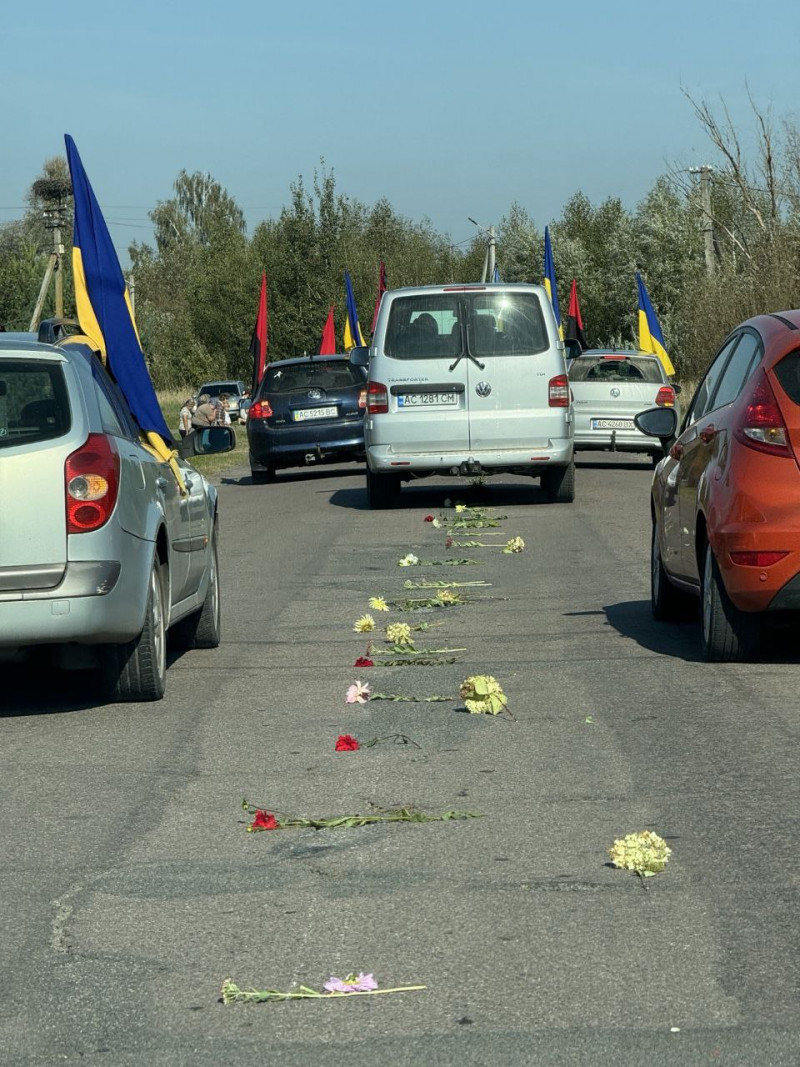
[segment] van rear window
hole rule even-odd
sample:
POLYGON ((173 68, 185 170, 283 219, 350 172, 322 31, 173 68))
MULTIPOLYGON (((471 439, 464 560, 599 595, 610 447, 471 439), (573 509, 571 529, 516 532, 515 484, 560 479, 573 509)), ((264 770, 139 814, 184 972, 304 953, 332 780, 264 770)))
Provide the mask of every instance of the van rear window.
POLYGON ((386 355, 399 359, 457 358, 467 352, 478 358, 531 355, 546 350, 549 345, 546 328, 539 301, 535 293, 506 291, 455 294, 450 292, 396 298, 392 304, 384 346, 386 355))
POLYGON ((68 395, 61 364, 57 362, 0 359, 0 448, 7 448, 29 443, 36 443, 57 438, 67 433, 72 425, 68 395))

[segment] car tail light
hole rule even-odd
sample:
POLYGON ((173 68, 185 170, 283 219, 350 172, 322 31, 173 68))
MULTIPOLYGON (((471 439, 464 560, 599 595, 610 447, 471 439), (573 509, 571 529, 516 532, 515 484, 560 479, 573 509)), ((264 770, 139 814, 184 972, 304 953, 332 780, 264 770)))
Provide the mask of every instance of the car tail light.
POLYGON ((388 391, 385 385, 374 381, 370 381, 367 390, 367 409, 369 414, 387 413, 389 411, 388 396, 388 391))
POLYGON ((570 401, 570 390, 567 374, 560 374, 550 379, 549 384, 549 407, 569 407, 570 401))
POLYGON ((730 551, 730 557, 733 563, 740 566, 760 568, 766 568, 772 566, 788 555, 788 551, 730 551))
POLYGON ((658 406, 675 407, 676 396, 674 388, 671 386, 667 385, 661 387, 658 392, 654 403, 658 406))
POLYGON ((761 370, 756 377, 749 400, 734 428, 735 437, 742 443, 751 448, 768 454, 787 457, 791 456, 786 425, 765 372, 761 370))
POLYGON ((90 532, 101 528, 108 520, 116 504, 119 486, 120 459, 112 437, 102 434, 90 434, 85 443, 77 450, 67 457, 65 464, 65 487, 68 534, 90 532))
POLYGON ((367 390, 368 389, 364 388, 360 390, 358 398, 358 409, 365 409, 367 405, 367 390))
POLYGON ((273 411, 267 399, 252 402, 248 412, 248 419, 266 419, 273 416, 273 411))

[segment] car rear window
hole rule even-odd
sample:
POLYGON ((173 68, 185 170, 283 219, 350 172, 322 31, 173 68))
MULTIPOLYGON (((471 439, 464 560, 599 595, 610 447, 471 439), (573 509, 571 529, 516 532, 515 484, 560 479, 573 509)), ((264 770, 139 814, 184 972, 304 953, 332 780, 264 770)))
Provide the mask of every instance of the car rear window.
POLYGON ((335 360, 314 359, 302 364, 293 364, 280 367, 269 367, 261 391, 262 395, 284 394, 307 390, 311 388, 319 388, 329 391, 364 385, 365 377, 361 368, 351 366, 347 360, 335 360))
POLYGON ((71 423, 70 406, 62 366, 57 362, 0 359, 0 449, 55 439, 68 433, 71 423))
POLYGON ((783 390, 794 403, 800 405, 800 349, 790 353, 774 366, 774 372, 783 390))
POLYGON ((471 354, 484 359, 502 355, 531 355, 548 349, 548 337, 537 294, 500 291, 470 294, 439 293, 397 298, 393 301, 383 349, 388 356, 400 359, 455 358, 463 354, 466 344, 471 354))
POLYGON ((241 388, 238 382, 221 382, 223 383, 208 384, 204 385, 199 391, 198 396, 207 393, 210 397, 219 397, 222 393, 226 393, 239 397, 241 388))
POLYGON ((571 381, 646 383, 660 383, 664 381, 658 364, 655 360, 632 358, 597 358, 580 356, 570 363, 568 374, 571 381))

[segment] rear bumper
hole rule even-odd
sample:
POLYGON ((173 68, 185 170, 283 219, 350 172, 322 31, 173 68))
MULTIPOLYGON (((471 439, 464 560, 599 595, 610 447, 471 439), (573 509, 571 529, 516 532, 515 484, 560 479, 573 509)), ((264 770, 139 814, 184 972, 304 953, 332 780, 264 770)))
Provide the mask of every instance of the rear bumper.
POLYGON ((534 476, 550 467, 568 465, 573 459, 573 443, 571 438, 550 441, 546 449, 506 450, 479 450, 473 451, 417 453, 386 445, 371 445, 367 451, 367 464, 372 472, 443 474, 458 473, 462 464, 478 464, 482 470, 488 473, 497 473, 519 471, 534 476))
POLYGON ((604 450, 635 453, 662 454, 663 450, 661 444, 657 439, 649 437, 635 430, 596 430, 584 428, 580 429, 576 426, 574 442, 576 450, 604 450))
POLYGON ((755 531, 751 526, 747 529, 730 529, 716 532, 712 540, 712 547, 719 566, 727 592, 736 607, 743 611, 750 612, 800 610, 800 549, 796 530, 781 532, 763 530, 755 531), (733 563, 730 556, 731 551, 788 551, 787 555, 772 566, 764 568, 737 565, 733 563))
POLYGON ((274 466, 304 464, 306 455, 315 455, 318 461, 343 455, 355 456, 364 454, 364 432, 363 419, 326 426, 311 427, 307 424, 276 429, 270 428, 261 420, 249 420, 247 426, 248 440, 251 464, 254 469, 270 465, 274 466))

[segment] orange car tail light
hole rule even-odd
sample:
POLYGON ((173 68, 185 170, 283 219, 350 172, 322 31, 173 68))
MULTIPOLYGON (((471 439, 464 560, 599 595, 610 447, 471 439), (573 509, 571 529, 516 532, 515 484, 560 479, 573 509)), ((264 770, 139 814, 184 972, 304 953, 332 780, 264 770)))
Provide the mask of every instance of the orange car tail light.
POLYGON ((777 403, 776 399, 765 372, 762 370, 756 375, 749 399, 734 427, 735 437, 743 444, 758 451, 777 456, 791 457, 786 424, 777 403))
POLYGON ((663 386, 659 389, 654 403, 658 406, 665 406, 674 407, 676 398, 675 391, 672 386, 663 386))
POLYGON ((729 554, 733 563, 739 566, 759 568, 766 568, 771 566, 778 562, 789 554, 787 551, 731 551, 729 554))

